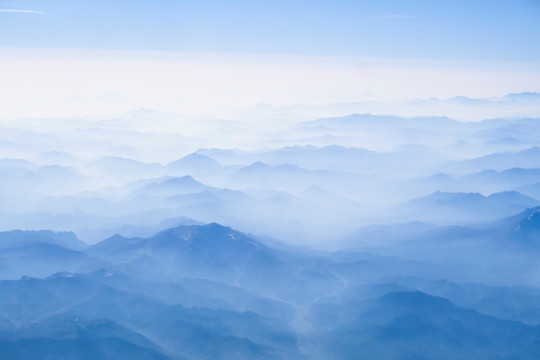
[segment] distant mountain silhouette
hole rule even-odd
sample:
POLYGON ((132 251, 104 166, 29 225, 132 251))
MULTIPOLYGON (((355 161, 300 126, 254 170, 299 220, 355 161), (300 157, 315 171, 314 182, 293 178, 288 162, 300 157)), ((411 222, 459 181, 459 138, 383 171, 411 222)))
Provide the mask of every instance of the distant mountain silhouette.
POLYGON ((457 162, 455 161, 445 166, 445 170, 465 173, 476 172, 486 170, 491 170, 502 171, 518 167, 527 169, 540 168, 540 148, 535 146, 521 151, 513 152, 504 152, 491 154, 468 160, 465 160, 457 162))
POLYGON ((220 163, 208 156, 197 153, 192 153, 180 159, 171 162, 166 165, 167 168, 172 170, 183 171, 187 173, 200 172, 214 172, 219 170, 223 167, 220 163))
POLYGON ((424 197, 419 198, 402 205, 403 211, 407 211, 416 216, 416 220, 436 220, 447 219, 447 221, 473 221, 490 219, 507 216, 514 214, 525 209, 540 205, 540 201, 521 194, 514 191, 507 191, 484 196, 478 193, 456 193, 436 192, 424 197))
POLYGON ((73 232, 55 232, 46 230, 38 231, 30 231, 12 230, 14 231, 0 232, 0 248, 20 247, 21 246, 33 243, 44 243, 62 246, 68 249, 79 250, 86 248, 87 244, 78 239, 73 232))
POLYGON ((189 175, 181 177, 164 178, 162 181, 148 184, 139 189, 135 190, 130 196, 168 196, 198 192, 209 189, 211 188, 199 182, 189 175))

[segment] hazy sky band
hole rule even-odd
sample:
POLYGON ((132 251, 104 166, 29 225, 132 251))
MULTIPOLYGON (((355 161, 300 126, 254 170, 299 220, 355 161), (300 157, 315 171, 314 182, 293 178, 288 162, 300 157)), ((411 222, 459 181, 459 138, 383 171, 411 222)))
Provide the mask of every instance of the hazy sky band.
MULTIPOLYGON (((344 102, 411 99, 416 98, 448 98, 460 95, 481 98, 528 91, 540 91, 540 67, 535 64, 483 62, 460 62, 425 60, 407 60, 371 58, 346 58, 303 56, 273 56, 259 55, 152 52, 34 49, 2 49, 0 53, 0 76, 5 86, 0 88, 0 96, 4 101, 0 117, 11 118, 30 116, 58 116, 81 115, 101 116, 143 107, 182 113, 203 114, 229 108, 240 108, 264 102, 275 105, 300 104, 317 105, 344 102)), ((393 112, 388 107, 384 113, 393 112)))
POLYGON ((143 107, 176 112, 200 114, 202 110, 220 111, 225 108, 238 108, 264 103, 276 105, 299 104, 321 105, 330 103, 463 96, 482 98, 503 96, 509 93, 540 92, 540 2, 531 0, 503 1, 382 1, 270 1, 110 0, 23 0, 0 4, 0 96, 4 101, 1 117, 92 115, 98 116, 143 107))
POLYGON ((47 0, 24 0, 0 6, 0 47, 57 47, 252 53, 277 54, 300 54, 344 56, 399 57, 540 62, 540 47, 537 40, 540 36, 540 2, 532 0, 502 1, 432 1, 428 0, 402 1, 393 0, 378 2, 357 0, 319 1, 238 1, 209 1, 175 0, 151 1, 133 0, 107 1, 47 0))

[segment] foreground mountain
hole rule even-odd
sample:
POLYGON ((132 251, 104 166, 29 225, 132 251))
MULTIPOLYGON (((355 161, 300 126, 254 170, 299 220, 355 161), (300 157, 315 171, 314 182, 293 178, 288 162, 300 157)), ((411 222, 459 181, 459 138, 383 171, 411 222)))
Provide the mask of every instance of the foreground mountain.
POLYGON ((8 248, 0 249, 3 263, 21 272, 39 274, 0 282, 0 357, 8 359, 103 359, 118 358, 141 359, 356 359, 536 359, 540 352, 540 308, 536 306, 540 293, 531 289, 472 283, 485 282, 532 281, 537 264, 538 207, 504 219, 474 227, 440 226, 423 223, 403 224, 366 228, 356 234, 356 250, 328 252, 291 248, 275 241, 263 240, 218 224, 176 226, 148 237, 125 237, 117 235, 80 250, 69 249, 59 244, 78 243, 73 235, 48 232, 3 234, 8 248), (491 260, 477 264, 479 251, 491 260), (502 253, 512 266, 500 263, 502 253), (49 276, 51 269, 64 270, 49 276), (519 268, 514 259, 521 259, 519 268))
POLYGON ((391 292, 372 302, 342 304, 331 309, 347 319, 339 326, 316 337, 316 350, 322 352, 321 358, 340 359, 365 358, 390 359, 519 359, 537 359, 540 354, 540 328, 525 325, 518 322, 502 320, 479 314, 474 311, 457 307, 445 299, 427 295, 421 292, 391 292))
POLYGON ((157 350, 157 346, 140 335, 109 320, 99 320, 85 321, 76 317, 52 318, 51 319, 13 330, 0 332, 0 357, 4 359, 21 360, 45 359, 78 360, 111 359, 109 358, 143 360, 171 360, 171 358, 162 354, 157 350))
POLYGON ((145 278, 167 278, 172 280, 180 278, 201 278, 235 285, 284 299, 298 301, 324 289, 329 290, 340 288, 339 283, 333 275, 320 267, 320 262, 315 258, 297 256, 295 254, 270 248, 254 238, 229 228, 215 223, 202 226, 182 226, 164 231, 150 238, 125 238, 117 236, 108 239, 89 248, 87 253, 110 262, 123 271, 145 278))

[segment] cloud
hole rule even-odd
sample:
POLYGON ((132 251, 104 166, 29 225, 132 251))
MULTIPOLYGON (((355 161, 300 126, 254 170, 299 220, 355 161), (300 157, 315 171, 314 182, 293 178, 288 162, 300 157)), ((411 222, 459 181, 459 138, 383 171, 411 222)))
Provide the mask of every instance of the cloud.
POLYGON ((23 13, 40 14, 44 14, 44 12, 43 11, 33 10, 12 9, 0 9, 0 12, 7 13, 23 13))

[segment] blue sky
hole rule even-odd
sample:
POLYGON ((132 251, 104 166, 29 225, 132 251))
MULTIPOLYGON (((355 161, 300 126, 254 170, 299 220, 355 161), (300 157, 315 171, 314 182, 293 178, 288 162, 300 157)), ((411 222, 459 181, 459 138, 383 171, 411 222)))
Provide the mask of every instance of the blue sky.
POLYGON ((182 51, 193 52, 288 54, 442 59, 539 62, 540 58, 540 0, 447 1, 419 0, 404 1, 290 0, 259 1, 255 0, 203 1, 181 0, 95 0, 91 1, 69 0, 15 0, 0 3, 0 47, 90 48, 182 51))

